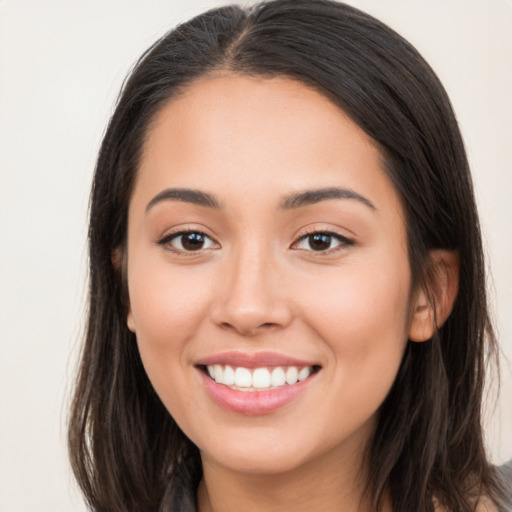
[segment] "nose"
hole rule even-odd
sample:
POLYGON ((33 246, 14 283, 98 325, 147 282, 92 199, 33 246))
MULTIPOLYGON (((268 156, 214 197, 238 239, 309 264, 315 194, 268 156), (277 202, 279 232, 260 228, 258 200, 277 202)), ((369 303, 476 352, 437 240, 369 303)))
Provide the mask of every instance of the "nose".
POLYGON ((253 247, 240 252, 236 257, 231 258, 225 262, 223 271, 219 278, 219 283, 215 301, 212 307, 212 320, 222 328, 234 331, 248 337, 256 336, 261 333, 286 327, 292 321, 293 315, 291 304, 287 297, 287 292, 282 272, 274 260, 267 255, 264 250, 258 250, 253 247))

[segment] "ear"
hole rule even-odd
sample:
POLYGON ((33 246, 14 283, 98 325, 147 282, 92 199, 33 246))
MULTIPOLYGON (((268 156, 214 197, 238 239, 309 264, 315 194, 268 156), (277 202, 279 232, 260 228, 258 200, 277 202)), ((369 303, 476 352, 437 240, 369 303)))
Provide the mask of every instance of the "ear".
POLYGON ((127 266, 126 257, 126 251, 119 247, 118 247, 112 251, 111 258, 112 264, 116 272, 120 273, 123 284, 122 300, 125 305, 127 313, 127 325, 131 332, 135 332, 135 326, 132 313, 127 284, 127 274, 126 270, 127 266))
POLYGON ((136 332, 135 325, 133 317, 131 310, 131 308, 128 304, 127 319, 127 325, 130 331, 134 333, 136 332))
POLYGON ((439 328, 444 324, 451 312, 458 292, 459 280, 459 257, 456 252, 447 250, 434 250, 429 253, 429 259, 427 263, 427 282, 428 290, 422 288, 417 291, 412 303, 412 316, 408 336, 411 341, 420 342, 430 339, 439 328))

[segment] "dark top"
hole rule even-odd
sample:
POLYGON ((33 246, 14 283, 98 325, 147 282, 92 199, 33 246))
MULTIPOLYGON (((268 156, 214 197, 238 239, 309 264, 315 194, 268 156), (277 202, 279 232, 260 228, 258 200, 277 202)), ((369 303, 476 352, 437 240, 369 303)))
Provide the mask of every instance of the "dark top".
MULTIPOLYGON (((189 485, 176 485, 173 489, 169 491, 164 502, 171 504, 170 508, 164 505, 161 512, 197 512, 195 485, 193 488, 189 485)), ((504 499, 504 503, 500 505, 499 512, 512 512, 512 460, 500 467, 499 471, 502 475, 506 483, 508 492, 504 499)))
POLYGON ((499 469, 503 476, 507 486, 507 494, 505 498, 506 502, 504 505, 503 512, 512 512, 512 460, 506 464, 500 467, 499 469))

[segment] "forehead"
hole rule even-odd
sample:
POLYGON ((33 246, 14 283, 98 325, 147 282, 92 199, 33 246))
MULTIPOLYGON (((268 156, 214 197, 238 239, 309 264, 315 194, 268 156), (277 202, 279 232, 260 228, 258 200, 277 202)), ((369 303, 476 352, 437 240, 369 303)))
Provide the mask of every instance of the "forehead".
POLYGON ((206 189, 221 197, 232 193, 242 195, 247 203, 253 197, 261 199, 262 195, 266 198, 303 189, 336 186, 342 186, 371 194, 375 199, 375 204, 387 207, 398 202, 394 188, 384 171, 382 154, 375 142, 368 136, 339 108, 317 91, 295 80, 283 77, 271 78, 227 74, 203 78, 194 82, 179 95, 168 102, 157 114, 146 137, 135 192, 145 191, 146 198, 170 186, 206 189))

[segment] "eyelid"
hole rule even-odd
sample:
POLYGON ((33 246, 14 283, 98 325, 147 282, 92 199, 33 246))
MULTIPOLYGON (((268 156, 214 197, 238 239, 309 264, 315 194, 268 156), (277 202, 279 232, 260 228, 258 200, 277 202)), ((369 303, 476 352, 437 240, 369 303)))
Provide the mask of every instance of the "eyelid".
MULTIPOLYGON (((189 256, 198 255, 210 250, 220 248, 220 244, 203 229, 190 226, 185 227, 177 227, 168 232, 157 240, 156 244, 163 247, 169 251, 181 255, 189 256), (196 250, 189 250, 177 248, 171 245, 171 241, 189 233, 198 234, 206 238, 212 243, 213 247, 200 248, 196 250)), ((306 228, 303 233, 295 239, 290 248, 315 254, 320 256, 330 254, 353 245, 356 243, 354 240, 331 229, 320 228, 314 229, 310 228, 306 228), (338 241, 338 244, 334 247, 323 250, 306 249, 297 247, 302 241, 313 235, 318 234, 326 235, 338 241)))
POLYGON ((339 250, 355 244, 355 241, 352 239, 335 231, 328 229, 307 229, 305 233, 298 237, 291 247, 292 249, 295 248, 312 253, 319 256, 324 255, 331 254, 339 250), (334 247, 329 249, 316 251, 312 249, 300 249, 296 246, 302 241, 313 235, 317 234, 326 235, 335 239, 339 241, 340 243, 334 247))
POLYGON ((180 227, 168 232, 157 240, 156 244, 163 247, 165 249, 178 255, 191 256, 202 254, 206 251, 219 248, 220 244, 211 236, 201 229, 190 227, 184 228, 180 227), (180 237, 190 233, 198 234, 208 239, 213 243, 215 247, 200 248, 200 249, 194 251, 190 251, 183 249, 176 248, 171 245, 172 241, 180 237))

